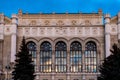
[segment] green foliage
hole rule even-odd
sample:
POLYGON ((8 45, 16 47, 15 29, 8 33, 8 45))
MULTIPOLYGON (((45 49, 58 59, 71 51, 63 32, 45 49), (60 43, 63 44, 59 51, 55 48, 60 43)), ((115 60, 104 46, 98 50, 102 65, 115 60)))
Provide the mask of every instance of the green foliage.
POLYGON ((98 78, 98 80, 120 80, 120 48, 116 46, 118 45, 114 44, 112 48, 114 49, 112 50, 110 50, 112 54, 106 58, 105 57, 104 61, 100 67, 100 70, 99 70, 101 74, 100 75, 98 78))
POLYGON ((26 41, 25 43, 25 38, 23 37, 22 43, 20 49, 20 51, 16 54, 16 58, 15 62, 14 71, 12 72, 13 78, 15 80, 34 80, 35 77, 34 72, 34 67, 32 59, 32 55, 30 53, 29 55, 29 50, 27 48, 26 41))

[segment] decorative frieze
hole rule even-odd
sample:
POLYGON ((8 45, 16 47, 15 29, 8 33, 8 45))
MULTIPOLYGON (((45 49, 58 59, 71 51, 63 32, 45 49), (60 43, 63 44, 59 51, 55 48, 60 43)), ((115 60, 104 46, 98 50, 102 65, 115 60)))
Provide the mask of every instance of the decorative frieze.
POLYGON ((4 26, 4 34, 7 35, 11 35, 12 30, 11 32, 11 26, 4 26))
POLYGON ((30 28, 25 28, 24 31, 25 34, 23 35, 30 36, 30 28))
POLYGON ((32 28, 32 34, 30 35, 36 36, 37 34, 37 28, 32 28))
POLYGON ((94 35, 98 34, 98 32, 97 27, 93 28, 92 27, 92 32, 94 35))
POLYGON ((80 36, 84 36, 82 37, 86 36, 91 37, 99 36, 103 36, 104 34, 104 32, 103 27, 63 27, 59 26, 61 27, 24 27, 26 28, 22 27, 19 27, 18 30, 18 36, 24 36, 22 35, 31 36, 45 36, 43 37, 47 36, 45 37, 52 36, 77 36, 75 37, 80 36))
POLYGON ((57 19, 52 19, 54 20, 50 19, 52 20, 48 19, 46 20, 38 19, 40 20, 35 19, 37 20, 27 20, 19 21, 19 25, 24 26, 69 26, 67 25, 75 27, 74 26, 84 25, 86 26, 93 25, 103 25, 101 24, 100 23, 100 22, 92 20, 93 21, 89 20, 83 20, 85 19, 81 20, 83 19, 71 20, 61 19, 63 20, 57 19))
POLYGON ((78 27, 77 29, 77 33, 78 35, 82 35, 83 33, 83 27, 78 27))
POLYGON ((46 33, 45 28, 41 27, 43 28, 40 28, 39 36, 40 35, 45 35, 45 31, 46 33))
POLYGON ((113 35, 117 35, 117 31, 118 33, 117 29, 117 25, 116 24, 112 24, 111 27, 111 34, 113 35))
POLYGON ((16 31, 18 31, 17 35, 22 36, 23 36, 23 28, 18 28, 18 30, 16 31))
POLYGON ((85 33, 86 35, 90 35, 90 27, 86 27, 85 29, 85 33))
POLYGON ((53 28, 49 27, 47 29, 47 35, 52 34, 50 35, 54 34, 51 32, 53 32, 53 28))

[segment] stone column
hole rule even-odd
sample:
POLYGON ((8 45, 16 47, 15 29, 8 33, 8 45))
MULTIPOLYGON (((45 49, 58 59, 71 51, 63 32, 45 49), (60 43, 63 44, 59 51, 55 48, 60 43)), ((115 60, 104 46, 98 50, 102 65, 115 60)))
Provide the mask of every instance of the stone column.
POLYGON ((118 14, 118 39, 120 42, 120 11, 118 14))
POLYGON ((53 74, 56 70, 55 69, 55 50, 52 50, 52 72, 53 74))
POLYGON ((110 26, 111 28, 110 23, 110 16, 111 15, 107 14, 104 16, 105 22, 105 53, 107 58, 110 54, 110 42, 111 44, 110 39, 110 26))
POLYGON ((67 73, 71 72, 70 71, 70 51, 71 50, 67 51, 67 73))
POLYGON ((11 34, 11 62, 14 62, 15 58, 16 50, 16 42, 17 28, 17 15, 13 14, 15 15, 12 15, 12 22, 11 31, 12 29, 11 34))
MULTIPOLYGON (((86 72, 85 65, 85 48, 81 50, 83 51, 81 52, 82 54, 81 53, 82 57, 82 72, 85 73, 86 72)), ((84 47, 85 47, 85 46, 84 45, 84 47)))
POLYGON ((36 58, 36 72, 39 72, 40 68, 39 66, 40 66, 39 62, 40 64, 40 50, 38 49, 38 45, 37 47, 36 58))

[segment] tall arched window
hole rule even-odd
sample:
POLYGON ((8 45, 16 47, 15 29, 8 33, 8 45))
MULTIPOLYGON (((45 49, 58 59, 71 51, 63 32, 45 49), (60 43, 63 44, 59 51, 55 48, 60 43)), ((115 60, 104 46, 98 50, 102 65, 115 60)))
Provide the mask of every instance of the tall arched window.
POLYGON ((82 70, 82 47, 80 43, 76 41, 74 42, 70 45, 70 62, 71 68, 71 72, 81 72, 82 70))
POLYGON ((97 69, 97 48, 95 43, 91 41, 90 41, 86 43, 85 50, 85 56, 84 54, 85 58, 84 57, 85 61, 85 71, 88 72, 96 72, 97 71, 96 67, 97 69))
POLYGON ((67 60, 67 48, 66 44, 62 41, 60 41, 56 43, 55 48, 55 72, 66 72, 67 68, 66 70, 67 64, 66 66, 67 62, 66 64, 67 60))
POLYGON ((52 47, 50 43, 46 41, 44 42, 40 45, 40 72, 51 72, 52 70, 52 47))
POLYGON ((27 43, 27 48, 29 49, 29 53, 32 54, 32 59, 34 62, 35 68, 36 70, 36 44, 33 42, 31 41, 27 43))

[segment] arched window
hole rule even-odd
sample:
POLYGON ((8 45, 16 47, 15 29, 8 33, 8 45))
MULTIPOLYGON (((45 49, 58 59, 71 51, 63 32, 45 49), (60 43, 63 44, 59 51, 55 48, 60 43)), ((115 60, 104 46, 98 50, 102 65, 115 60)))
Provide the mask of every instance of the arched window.
POLYGON ((90 41, 86 43, 85 50, 85 56, 84 54, 85 58, 84 57, 85 61, 85 71, 88 72, 96 72, 97 71, 96 67, 97 69, 97 48, 95 43, 91 41, 90 41))
POLYGON ((32 59, 34 62, 35 68, 36 70, 36 44, 33 42, 31 41, 27 43, 27 48, 29 49, 29 53, 32 54, 32 59))
POLYGON ((71 70, 69 71, 74 72, 81 72, 82 70, 82 47, 80 43, 76 41, 74 42, 70 45, 70 60, 71 70))
POLYGON ((67 48, 66 44, 62 41, 60 41, 56 43, 55 48, 55 72, 66 72, 67 69, 66 68, 67 64, 66 66, 67 62, 66 64, 67 60, 67 48))
POLYGON ((52 47, 50 43, 46 41, 44 42, 40 45, 40 72, 51 72, 52 70, 52 47))

